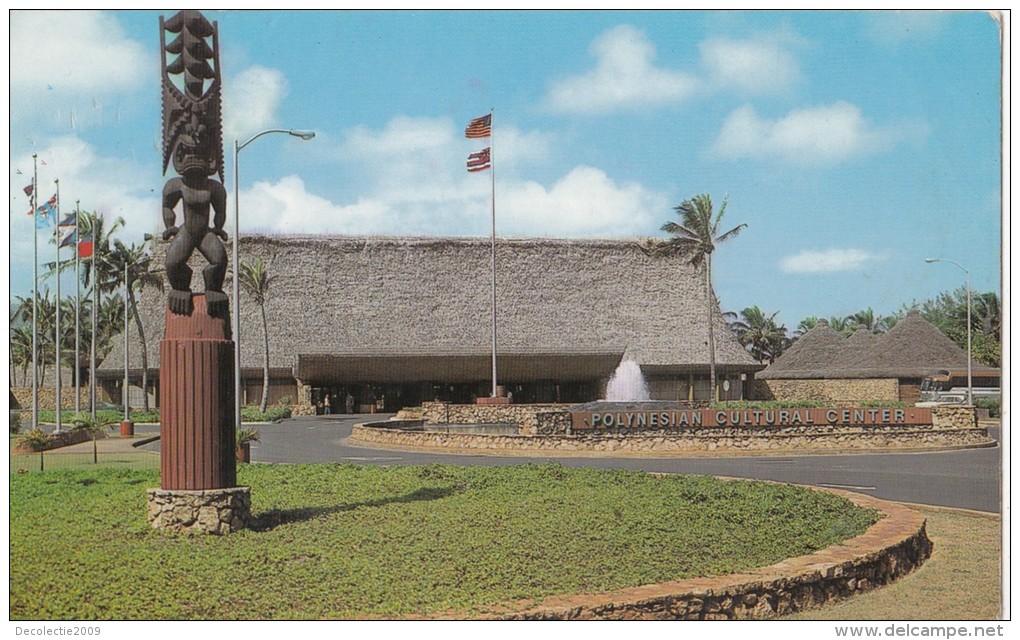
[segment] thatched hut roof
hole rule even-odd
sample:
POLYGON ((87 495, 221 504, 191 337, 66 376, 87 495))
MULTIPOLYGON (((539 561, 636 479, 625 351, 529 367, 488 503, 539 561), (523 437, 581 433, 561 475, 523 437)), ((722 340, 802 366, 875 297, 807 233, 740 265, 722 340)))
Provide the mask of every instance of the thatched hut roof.
POLYGON ((814 378, 823 378, 830 377, 833 363, 845 346, 846 340, 843 336, 824 323, 819 323, 799 339, 774 362, 756 376, 761 379, 814 378))
MULTIPOLYGON (((796 379, 923 378, 940 369, 962 369, 967 367, 967 353, 914 310, 884 335, 875 335, 862 328, 848 338, 844 338, 827 326, 820 326, 807 333, 773 364, 756 377, 763 379, 796 379)), ((974 370, 988 370, 984 366, 974 363, 974 370)))
MULTIPOLYGON (((915 310, 910 312, 889 331, 868 348, 861 350, 856 358, 843 362, 839 377, 856 378, 922 378, 939 369, 961 369, 967 366, 967 352, 927 321, 915 310)), ((981 365, 974 363, 974 367, 984 369, 981 365)))
MULTIPOLYGON (((262 257, 274 277, 266 306, 269 327, 271 367, 281 372, 297 370, 299 358, 338 354, 348 358, 408 355, 484 356, 491 349, 490 248, 489 239, 308 236, 246 236, 240 243, 242 261, 262 257)), ((633 240, 500 239, 497 243, 498 348, 501 354, 582 354, 628 356, 657 371, 707 369, 709 363, 703 272, 675 258, 649 258, 633 240)), ((719 371, 754 371, 760 368, 727 329, 717 301, 712 302, 719 371)), ((262 327, 258 308, 241 292, 241 357, 244 370, 261 370, 262 327)), ((165 294, 146 290, 140 301, 147 340, 150 370, 158 367, 158 347, 164 324, 165 294)), ((122 363, 121 339, 114 339, 114 348, 99 370, 116 370, 122 363)), ((193 255, 193 288, 200 292, 202 259, 193 255)), ((159 242, 154 249, 155 263, 161 265, 167 244, 159 242)), ((139 347, 129 351, 132 368, 140 368, 139 347)))

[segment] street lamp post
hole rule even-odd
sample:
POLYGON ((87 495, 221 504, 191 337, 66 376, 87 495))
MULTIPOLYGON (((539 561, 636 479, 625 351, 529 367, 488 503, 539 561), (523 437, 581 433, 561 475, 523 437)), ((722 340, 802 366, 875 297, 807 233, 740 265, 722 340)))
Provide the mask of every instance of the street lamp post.
POLYGON ((261 136, 273 133, 284 133, 307 141, 315 137, 315 132, 307 130, 275 129, 267 129, 252 136, 243 142, 239 142, 235 139, 233 158, 234 214, 234 235, 232 247, 232 261, 233 277, 232 290, 233 302, 232 331, 235 344, 234 356, 235 428, 241 428, 241 373, 240 350, 239 271, 239 201, 238 156, 240 151, 261 136))
POLYGON ((966 276, 967 300, 967 366, 968 388, 968 404, 973 406, 972 361, 972 323, 971 319, 972 297, 971 284, 969 270, 953 260, 928 258, 924 262, 931 264, 939 262, 946 262, 954 265, 963 271, 966 276))

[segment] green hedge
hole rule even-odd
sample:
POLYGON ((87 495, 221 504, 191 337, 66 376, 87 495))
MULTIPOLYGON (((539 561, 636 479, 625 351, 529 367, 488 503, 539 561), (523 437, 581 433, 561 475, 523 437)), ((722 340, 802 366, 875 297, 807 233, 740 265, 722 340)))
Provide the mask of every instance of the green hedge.
POLYGON ((273 422, 291 417, 291 408, 288 406, 269 406, 265 413, 260 412, 257 407, 242 407, 242 422, 273 422))
POLYGON ((996 418, 1001 417, 1001 400, 996 398, 978 398, 974 400, 975 406, 980 409, 987 409, 989 412, 989 417, 996 418))

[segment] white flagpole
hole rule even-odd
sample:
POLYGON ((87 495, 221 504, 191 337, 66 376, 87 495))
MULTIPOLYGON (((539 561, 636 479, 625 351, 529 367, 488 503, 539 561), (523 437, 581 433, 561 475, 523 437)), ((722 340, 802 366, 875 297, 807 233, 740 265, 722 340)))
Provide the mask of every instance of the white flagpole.
POLYGON ((33 187, 31 201, 33 223, 32 227, 34 239, 33 244, 33 294, 32 317, 32 379, 33 399, 32 420, 33 428, 37 430, 39 425, 38 418, 38 306, 39 302, 38 289, 38 237, 37 228, 38 212, 36 207, 38 190, 37 155, 33 153, 33 187))
POLYGON ((97 349, 96 345, 100 292, 97 267, 99 218, 94 209, 91 216, 91 233, 92 251, 91 255, 92 267, 92 327, 90 349, 90 409, 92 421, 96 420, 97 402, 97 388, 96 371, 97 349))
POLYGON ((124 381, 123 385, 124 421, 130 420, 129 395, 129 299, 128 288, 130 285, 128 277, 128 264, 125 260, 124 271, 124 296, 123 300, 124 306, 124 381))
POLYGON ((496 296, 496 228, 494 174, 494 133, 492 133, 492 118, 493 110, 490 110, 490 153, 491 191, 492 221, 491 250, 491 287, 492 323, 492 397, 497 397, 497 319, 496 296))
POLYGON ((60 238, 59 234, 60 212, 59 178, 55 181, 56 189, 56 207, 53 231, 54 242, 56 246, 55 254, 56 294, 56 322, 54 334, 55 354, 55 407, 56 425, 55 432, 60 433, 62 428, 61 411, 62 407, 61 398, 61 379, 62 375, 61 366, 61 342, 61 303, 60 282, 61 278, 60 267, 60 238))
POLYGON ((75 302, 75 348, 74 371, 75 409, 76 414, 81 412, 80 401, 80 305, 81 301, 80 296, 80 264, 78 248, 78 243, 80 242, 79 233, 80 200, 76 200, 75 219, 74 244, 76 293, 75 302))

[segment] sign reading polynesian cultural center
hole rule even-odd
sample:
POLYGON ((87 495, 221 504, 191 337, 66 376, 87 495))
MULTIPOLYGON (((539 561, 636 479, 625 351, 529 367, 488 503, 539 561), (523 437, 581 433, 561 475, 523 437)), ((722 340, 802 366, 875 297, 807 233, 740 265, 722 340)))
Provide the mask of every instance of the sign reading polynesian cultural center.
POLYGON ((910 407, 906 408, 842 408, 743 409, 659 410, 631 410, 572 412, 572 426, 574 431, 595 430, 657 430, 707 427, 722 428, 730 427, 757 428, 800 426, 912 426, 933 424, 931 408, 910 407))

